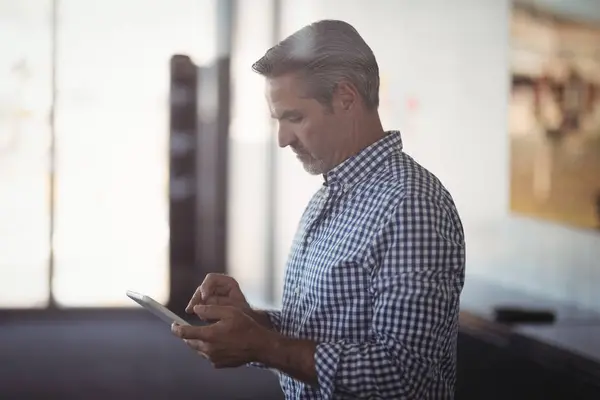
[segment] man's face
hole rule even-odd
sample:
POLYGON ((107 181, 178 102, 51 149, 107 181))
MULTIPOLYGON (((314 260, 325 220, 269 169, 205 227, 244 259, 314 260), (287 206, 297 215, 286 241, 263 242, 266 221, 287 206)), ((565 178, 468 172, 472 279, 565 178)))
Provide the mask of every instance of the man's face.
POLYGON ((293 73, 279 77, 267 79, 267 99, 273 118, 278 119, 278 136, 279 146, 283 148, 289 145, 302 163, 306 171, 315 175, 325 173, 335 166, 336 154, 340 149, 344 127, 344 124, 334 107, 330 109, 312 98, 307 98, 303 90, 303 84, 293 73))

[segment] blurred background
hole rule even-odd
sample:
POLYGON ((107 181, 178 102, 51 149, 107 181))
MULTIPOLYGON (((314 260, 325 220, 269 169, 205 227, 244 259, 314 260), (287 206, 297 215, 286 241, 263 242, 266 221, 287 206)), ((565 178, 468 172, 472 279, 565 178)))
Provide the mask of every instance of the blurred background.
POLYGON ((287 254, 302 211, 322 179, 307 175, 290 151, 277 149, 276 135, 264 97, 264 81, 250 67, 269 47, 307 24, 327 17, 352 23, 375 52, 381 71, 381 112, 384 128, 401 130, 406 151, 438 176, 454 196, 468 237, 467 279, 462 300, 458 398, 600 398, 600 45, 600 0, 453 0, 344 0, 0 0, 0 399, 72 399, 137 398, 282 399, 275 374, 250 367, 218 372, 171 336, 168 328, 141 309, 123 294, 130 289, 148 294, 180 315, 194 290, 209 271, 233 274, 254 306, 279 307, 287 254), (546 320, 498 321, 498 306, 548 312, 546 320))

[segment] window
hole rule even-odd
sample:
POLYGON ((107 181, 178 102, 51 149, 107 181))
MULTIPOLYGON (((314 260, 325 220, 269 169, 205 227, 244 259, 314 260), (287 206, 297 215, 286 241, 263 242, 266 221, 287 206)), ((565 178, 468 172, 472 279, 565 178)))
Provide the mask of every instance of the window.
POLYGON ((62 0, 59 18, 58 46, 57 163, 55 255, 55 273, 52 286, 57 302, 65 306, 109 306, 132 305, 123 292, 129 288, 139 290, 161 301, 167 301, 169 284, 168 255, 168 116, 169 60, 173 54, 187 54, 197 63, 206 62, 214 56, 215 1, 175 0, 130 0, 123 2, 89 2, 78 0, 62 0))
POLYGON ((51 104, 51 51, 50 0, 0 0, 0 22, 3 37, 9 40, 18 41, 18 45, 3 46, 0 56, 0 308, 46 307, 49 293, 48 270, 50 227, 48 152, 50 140, 49 116, 51 104))
POLYGON ((5 46, 0 58, 0 308, 47 307, 50 289, 60 307, 89 307, 132 306, 123 291, 130 288, 142 291, 161 301, 167 301, 169 293, 168 242, 168 117, 169 61, 173 54, 187 54, 199 65, 213 60, 216 52, 216 0, 131 0, 120 2, 65 0, 57 2, 56 59, 52 58, 52 0, 0 0, 0 22, 4 36, 18 39, 18 45, 5 46), (55 207, 50 209, 49 151, 52 135, 50 121, 53 64, 57 88, 55 108, 55 207), (53 280, 49 282, 50 235, 55 255, 53 280), (55 225, 52 233, 49 220, 54 211, 55 225))

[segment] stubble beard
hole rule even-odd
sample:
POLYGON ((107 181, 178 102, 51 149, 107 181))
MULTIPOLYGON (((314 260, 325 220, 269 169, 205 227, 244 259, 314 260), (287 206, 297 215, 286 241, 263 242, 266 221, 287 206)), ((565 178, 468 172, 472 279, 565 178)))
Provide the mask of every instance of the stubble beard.
POLYGON ((327 169, 324 161, 315 158, 310 155, 305 153, 306 154, 298 154, 298 159, 302 164, 305 171, 312 175, 320 175, 325 173, 327 169))

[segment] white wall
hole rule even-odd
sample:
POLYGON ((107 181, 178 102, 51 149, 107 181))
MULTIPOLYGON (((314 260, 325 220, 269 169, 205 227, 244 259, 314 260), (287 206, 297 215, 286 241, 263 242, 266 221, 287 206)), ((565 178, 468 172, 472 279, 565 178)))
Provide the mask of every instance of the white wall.
MULTIPOLYGON (((600 235, 515 216, 509 212, 509 164, 507 124, 508 74, 508 45, 510 6, 509 0, 419 0, 320 0, 284 0, 283 21, 285 36, 313 21, 326 18, 343 19, 354 25, 373 49, 378 59, 385 86, 382 90, 382 114, 385 127, 403 131, 406 151, 435 173, 452 192, 464 221, 468 243, 468 276, 480 276, 537 294, 569 301, 600 310, 600 291, 593 290, 600 281, 600 235), (418 110, 409 113, 406 104, 412 96, 418 101, 418 110)), ((282 150, 279 168, 279 180, 287 192, 279 197, 279 265, 283 268, 297 220, 310 195, 319 184, 318 178, 309 178, 286 152, 282 150)))

